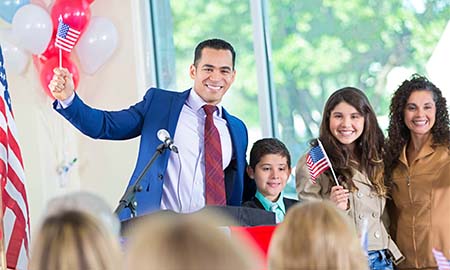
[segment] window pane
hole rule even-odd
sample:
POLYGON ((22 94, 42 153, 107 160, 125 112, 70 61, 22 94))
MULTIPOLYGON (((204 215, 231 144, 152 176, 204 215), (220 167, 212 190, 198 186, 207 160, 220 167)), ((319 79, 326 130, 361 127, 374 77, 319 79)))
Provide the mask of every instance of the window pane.
POLYGON ((236 50, 236 69, 237 73, 235 81, 224 97, 223 104, 228 111, 243 120, 249 129, 249 137, 250 143, 261 137, 261 130, 259 123, 259 113, 257 103, 257 89, 255 63, 253 49, 253 36, 249 1, 217 0, 213 1, 205 0, 170 0, 173 23, 173 35, 175 51, 177 89, 186 89, 192 86, 192 81, 189 76, 189 67, 194 57, 193 52, 196 45, 202 40, 212 38, 221 38, 230 42, 236 50))
MULTIPOLYGON (((388 110, 391 94, 401 82, 415 72, 426 75, 433 80, 433 74, 427 74, 427 65, 436 45, 442 37, 446 25, 450 16, 450 2, 440 0, 431 1, 419 0, 412 1, 402 0, 380 1, 330 0, 316 1, 280 0, 269 0, 269 17, 272 49, 274 82, 277 99, 278 130, 282 140, 289 146, 294 163, 308 148, 307 141, 318 136, 318 128, 320 124, 323 106, 330 93, 345 86, 353 86, 365 91, 378 115, 383 130, 388 127, 388 110)), ((442 66, 439 70, 447 70, 447 66, 442 66)))

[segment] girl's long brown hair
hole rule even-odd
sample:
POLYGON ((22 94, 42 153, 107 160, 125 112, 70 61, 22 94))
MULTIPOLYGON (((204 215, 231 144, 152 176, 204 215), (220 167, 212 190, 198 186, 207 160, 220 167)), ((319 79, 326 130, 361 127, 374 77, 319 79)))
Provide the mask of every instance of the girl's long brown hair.
MULTIPOLYGON (((375 113, 366 96, 361 90, 353 87, 345 87, 334 92, 327 101, 323 113, 323 118, 321 123, 319 137, 326 151, 334 169, 338 175, 343 177, 347 183, 350 189, 354 189, 352 169, 356 169, 366 174, 374 186, 377 193, 383 197, 386 193, 386 188, 384 184, 383 173, 383 156, 384 136, 378 124, 375 113), (364 118, 364 129, 361 135, 355 142, 355 146, 353 152, 334 137, 329 128, 331 112, 340 102, 345 102, 354 107, 364 118)), ((310 144, 315 145, 315 139, 310 144)))

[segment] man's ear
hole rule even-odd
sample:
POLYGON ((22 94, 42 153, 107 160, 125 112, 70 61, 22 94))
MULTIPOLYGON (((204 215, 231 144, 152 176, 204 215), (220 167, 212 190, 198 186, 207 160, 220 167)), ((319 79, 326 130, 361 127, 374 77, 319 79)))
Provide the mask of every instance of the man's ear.
POLYGON ((248 176, 252 179, 254 179, 254 172, 253 168, 250 168, 252 167, 248 165, 246 169, 248 176))
POLYGON ((237 70, 233 69, 232 74, 232 78, 231 83, 233 83, 235 79, 236 75, 236 71, 237 70))
POLYGON ((189 70, 189 74, 191 78, 191 79, 195 79, 196 73, 196 68, 194 64, 191 64, 189 70))

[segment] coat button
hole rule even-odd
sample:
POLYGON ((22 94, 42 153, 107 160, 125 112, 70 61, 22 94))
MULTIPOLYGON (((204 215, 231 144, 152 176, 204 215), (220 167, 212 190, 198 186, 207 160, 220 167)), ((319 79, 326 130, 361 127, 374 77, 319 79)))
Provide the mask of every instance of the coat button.
POLYGON ((363 193, 359 191, 357 193, 357 197, 360 198, 364 197, 363 196, 363 193))
POLYGON ((161 180, 163 179, 163 175, 162 174, 158 174, 158 179, 161 180))
POLYGON ((379 215, 375 212, 373 212, 372 215, 372 217, 377 218, 378 216, 379 215))
POLYGON ((377 230, 374 234, 375 238, 380 238, 380 232, 378 231, 377 230))
POLYGON ((365 218, 365 215, 361 213, 360 215, 359 213, 359 219, 361 219, 365 218))

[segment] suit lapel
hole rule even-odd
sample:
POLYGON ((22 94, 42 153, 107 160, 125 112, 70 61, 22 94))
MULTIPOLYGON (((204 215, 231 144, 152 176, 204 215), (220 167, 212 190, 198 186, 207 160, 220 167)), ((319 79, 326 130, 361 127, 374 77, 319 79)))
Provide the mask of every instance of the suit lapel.
POLYGON ((179 95, 174 95, 169 104, 166 104, 172 109, 170 109, 168 126, 167 128, 169 132, 173 136, 174 136, 176 127, 184 104, 189 95, 190 91, 190 89, 183 92, 179 95))
POLYGON ((229 114, 222 106, 222 113, 223 117, 227 122, 228 130, 229 130, 232 143, 233 155, 232 159, 237 159, 241 158, 235 155, 239 155, 238 151, 237 150, 237 145, 240 141, 236 134, 237 126, 236 120, 232 117, 229 114))

